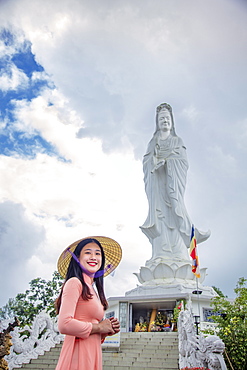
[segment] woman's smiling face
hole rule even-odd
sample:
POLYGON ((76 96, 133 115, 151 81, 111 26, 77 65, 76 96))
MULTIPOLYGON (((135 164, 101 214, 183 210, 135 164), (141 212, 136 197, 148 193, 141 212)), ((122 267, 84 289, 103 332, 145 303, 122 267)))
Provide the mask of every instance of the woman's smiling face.
POLYGON ((83 268, 91 273, 95 273, 100 269, 102 262, 102 255, 100 247, 96 244, 96 243, 93 242, 86 244, 83 248, 80 253, 79 260, 83 268))

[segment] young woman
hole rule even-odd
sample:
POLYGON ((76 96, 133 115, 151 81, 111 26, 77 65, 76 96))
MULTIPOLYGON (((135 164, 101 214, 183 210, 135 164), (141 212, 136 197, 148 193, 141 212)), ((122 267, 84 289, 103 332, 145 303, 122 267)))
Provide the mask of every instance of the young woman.
POLYGON ((113 335, 120 331, 120 325, 117 318, 103 319, 104 313, 108 305, 105 297, 103 285, 103 277, 107 275, 115 269, 121 260, 122 254, 120 245, 112 239, 104 237, 89 237, 78 241, 69 246, 61 255, 58 261, 58 272, 66 279, 56 303, 57 311, 59 313, 58 322, 58 329, 65 337, 56 370, 102 370, 102 357, 101 344, 107 335, 113 335))

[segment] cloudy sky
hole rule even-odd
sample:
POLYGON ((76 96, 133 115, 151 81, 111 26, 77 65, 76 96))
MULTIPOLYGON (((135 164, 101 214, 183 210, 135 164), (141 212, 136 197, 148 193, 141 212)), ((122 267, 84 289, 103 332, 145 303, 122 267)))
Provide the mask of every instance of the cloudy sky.
POLYGON ((143 182, 142 158, 154 131, 156 106, 166 101, 173 106, 176 131, 186 145, 190 167, 188 174, 185 200, 190 217, 199 229, 212 231, 211 237, 198 247, 201 266, 209 269, 204 285, 219 287, 229 297, 234 297, 233 290, 239 277, 247 277, 246 256, 247 243, 246 239, 247 199, 246 193, 247 119, 247 2, 242 0, 64 0, 0 0, 0 105, 1 109, 0 124, 0 166, 1 170, 0 209, 0 305, 5 304, 9 298, 28 288, 28 282, 37 276, 50 280, 61 250, 76 240, 91 235, 105 235, 116 239, 123 247, 123 261, 114 276, 106 277, 106 296, 119 296, 134 288, 138 282, 134 275, 151 255, 151 246, 139 227, 146 219, 148 207, 143 182))

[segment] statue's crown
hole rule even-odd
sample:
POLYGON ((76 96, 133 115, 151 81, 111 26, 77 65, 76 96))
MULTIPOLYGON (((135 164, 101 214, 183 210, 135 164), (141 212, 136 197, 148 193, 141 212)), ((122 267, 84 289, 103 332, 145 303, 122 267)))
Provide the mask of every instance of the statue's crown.
POLYGON ((171 114, 172 110, 171 106, 167 103, 163 103, 159 105, 156 110, 156 113, 158 113, 162 110, 168 110, 171 114))

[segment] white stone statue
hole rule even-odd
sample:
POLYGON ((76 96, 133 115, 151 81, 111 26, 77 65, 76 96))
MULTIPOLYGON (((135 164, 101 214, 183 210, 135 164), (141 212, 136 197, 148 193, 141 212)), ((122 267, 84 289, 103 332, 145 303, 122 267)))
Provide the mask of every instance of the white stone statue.
MULTIPOLYGON (((146 266, 152 269, 160 263, 167 262, 167 260, 188 262, 189 258, 188 249, 190 245, 190 241, 192 226, 192 222, 189 216, 184 203, 184 196, 188 166, 185 146, 181 138, 176 135, 174 125, 172 110, 171 105, 164 103, 157 107, 156 114, 156 129, 152 138, 148 145, 147 151, 143 159, 143 164, 145 189, 149 205, 149 210, 147 218, 141 228, 143 232, 148 238, 152 246, 152 256, 150 260, 146 262, 146 266)), ((206 232, 202 232, 195 228, 195 235, 198 243, 205 241, 210 235, 210 231, 206 232)))
POLYGON ((225 346, 222 340, 216 335, 204 335, 200 332, 197 336, 193 318, 193 317, 191 300, 188 300, 186 309, 181 309, 178 319, 178 323, 179 353, 179 368, 208 368, 212 370, 227 370, 223 355, 225 346))
MULTIPOLYGON (((49 351, 53 347, 54 347, 64 339, 64 335, 60 334, 57 327, 57 318, 51 318, 47 312, 41 312, 35 317, 31 326, 30 327, 26 325, 24 328, 19 327, 14 329, 12 336, 12 341, 13 345, 10 349, 10 354, 6 358, 10 370, 17 368, 21 368, 22 364, 29 363, 31 359, 37 359, 39 355, 43 355, 45 351, 49 351), (29 332, 29 335, 24 334, 24 332, 29 332)), ((0 322, 0 330, 6 327, 6 322, 0 322)))

